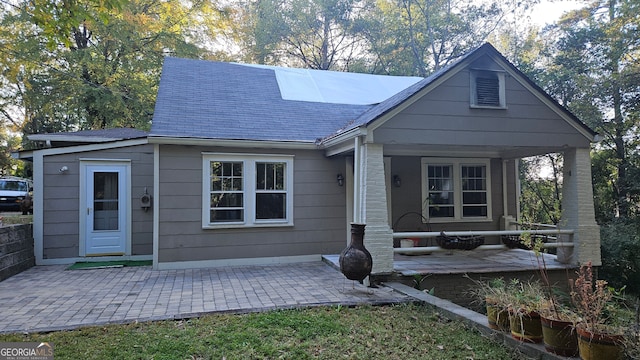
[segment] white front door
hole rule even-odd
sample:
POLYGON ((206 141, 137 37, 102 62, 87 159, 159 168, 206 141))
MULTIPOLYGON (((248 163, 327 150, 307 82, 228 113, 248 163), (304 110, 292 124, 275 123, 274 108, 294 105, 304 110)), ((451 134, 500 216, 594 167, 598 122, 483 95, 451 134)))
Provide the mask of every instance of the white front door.
POLYGON ((81 209, 81 218, 84 222, 84 255, 88 256, 125 255, 127 251, 127 214, 129 207, 128 200, 128 164, 107 164, 102 165, 96 164, 84 164, 84 205, 81 209))

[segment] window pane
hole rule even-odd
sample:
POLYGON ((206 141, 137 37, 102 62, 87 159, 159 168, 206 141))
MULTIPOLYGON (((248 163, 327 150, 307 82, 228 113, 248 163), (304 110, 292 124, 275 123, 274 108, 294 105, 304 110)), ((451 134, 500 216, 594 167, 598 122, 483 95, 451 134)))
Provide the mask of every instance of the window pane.
POLYGON ((210 210, 210 223, 219 222, 232 222, 243 221, 244 217, 244 211, 241 209, 236 209, 232 210, 210 210))
POLYGON ((237 207, 243 207, 243 193, 222 193, 220 194, 211 194, 211 207, 214 208, 237 207))
POLYGON ((93 216, 93 230, 118 230, 118 216, 119 212, 118 193, 118 172, 94 172, 94 186, 93 205, 94 209, 93 216))
POLYGON ((488 209, 487 204, 486 166, 482 165, 463 165, 461 168, 462 180, 462 201, 463 205, 462 214, 463 217, 486 217, 488 209))
POLYGON ((256 190, 284 190, 285 188, 284 179, 285 167, 285 163, 256 163, 256 190))
POLYGON ((427 165, 428 180, 427 178, 428 188, 429 216, 432 217, 454 217, 454 200, 452 170, 452 165, 427 165))
POLYGON ((210 222, 240 221, 244 221, 244 207, 243 180, 242 176, 243 162, 232 162, 212 161, 210 164, 211 169, 210 178, 211 176, 210 201, 210 222))
POLYGON ((466 217, 486 217, 487 215, 487 207, 485 206, 464 206, 463 209, 463 216, 466 217))
POLYGON ((286 219, 286 194, 282 193, 258 193, 256 196, 256 219, 286 219))
POLYGON ((454 217, 454 207, 450 206, 443 207, 443 206, 436 207, 434 206, 430 206, 429 209, 429 217, 437 217, 441 218, 446 217, 454 217))
POLYGON ((441 204, 449 204, 453 205, 454 201, 454 196, 453 192, 441 192, 439 193, 430 193, 429 196, 429 204, 431 205, 436 204, 440 205, 441 204))
POLYGON ((463 203, 466 204, 486 204, 486 193, 484 192, 464 192, 463 195, 463 203))

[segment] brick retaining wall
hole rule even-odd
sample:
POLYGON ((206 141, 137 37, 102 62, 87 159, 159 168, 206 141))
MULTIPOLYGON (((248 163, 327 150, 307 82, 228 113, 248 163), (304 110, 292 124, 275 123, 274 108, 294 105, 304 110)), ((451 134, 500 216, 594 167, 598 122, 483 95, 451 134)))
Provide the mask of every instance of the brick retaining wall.
POLYGON ((35 266, 33 231, 32 223, 22 225, 12 225, 0 227, 0 281, 4 280, 29 268, 35 266))

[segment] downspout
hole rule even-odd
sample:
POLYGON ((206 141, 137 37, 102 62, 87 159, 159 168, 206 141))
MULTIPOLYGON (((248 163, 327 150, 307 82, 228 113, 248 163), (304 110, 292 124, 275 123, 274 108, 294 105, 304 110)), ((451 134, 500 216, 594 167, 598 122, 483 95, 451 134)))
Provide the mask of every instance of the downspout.
POLYGON ((515 194, 516 194, 515 198, 516 202, 516 221, 520 221, 521 217, 521 208, 520 204, 521 192, 521 182, 519 174, 519 163, 520 163, 519 159, 515 159, 517 160, 514 160, 514 170, 516 182, 516 189, 515 194))
POLYGON ((508 192, 507 181, 507 160, 503 159, 502 162, 502 185, 503 207, 503 216, 505 219, 508 215, 508 197, 507 190, 508 192))
POLYGON ((361 157, 361 145, 362 141, 360 136, 356 136, 354 140, 354 167, 353 196, 353 212, 353 221, 356 223, 363 223, 363 220, 361 212, 361 191, 360 187, 361 181, 361 166, 362 162, 361 157))

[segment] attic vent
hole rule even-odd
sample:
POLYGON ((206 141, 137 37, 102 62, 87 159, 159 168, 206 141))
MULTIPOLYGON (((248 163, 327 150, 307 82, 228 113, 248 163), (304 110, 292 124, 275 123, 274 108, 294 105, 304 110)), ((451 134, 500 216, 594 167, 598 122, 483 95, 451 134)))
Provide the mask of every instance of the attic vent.
POLYGON ((504 74, 499 72, 491 71, 473 71, 471 78, 471 103, 472 107, 478 107, 505 108, 506 104, 504 98, 504 74))

